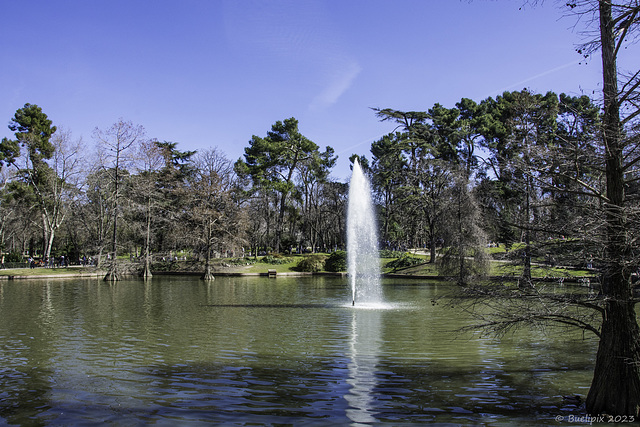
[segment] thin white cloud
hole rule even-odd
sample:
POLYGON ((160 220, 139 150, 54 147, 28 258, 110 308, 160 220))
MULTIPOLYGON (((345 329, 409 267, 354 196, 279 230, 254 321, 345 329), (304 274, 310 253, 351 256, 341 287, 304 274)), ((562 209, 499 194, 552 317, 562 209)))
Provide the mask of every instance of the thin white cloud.
POLYGON ((340 61, 329 73, 328 83, 324 87, 320 93, 313 99, 309 107, 312 110, 324 109, 336 103, 341 96, 349 89, 362 69, 358 63, 352 59, 347 61, 340 61))

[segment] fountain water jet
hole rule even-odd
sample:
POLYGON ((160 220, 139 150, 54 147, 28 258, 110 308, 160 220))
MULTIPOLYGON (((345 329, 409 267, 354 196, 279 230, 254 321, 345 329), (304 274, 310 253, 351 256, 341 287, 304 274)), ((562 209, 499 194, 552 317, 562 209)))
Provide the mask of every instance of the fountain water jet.
POLYGON ((347 217, 347 238, 348 270, 352 291, 352 305, 355 305, 356 298, 359 303, 372 304, 382 304, 382 292, 381 288, 377 230, 373 206, 371 198, 371 187, 356 158, 354 162, 352 174, 350 181, 347 217))

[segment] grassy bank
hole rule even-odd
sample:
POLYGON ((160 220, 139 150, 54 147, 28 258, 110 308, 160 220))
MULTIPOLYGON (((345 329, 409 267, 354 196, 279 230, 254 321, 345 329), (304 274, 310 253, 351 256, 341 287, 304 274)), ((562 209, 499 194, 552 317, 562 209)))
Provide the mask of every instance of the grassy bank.
POLYGON ((97 270, 95 268, 87 267, 71 267, 49 268, 22 268, 4 269, 0 270, 0 276, 11 277, 17 276, 22 277, 64 276, 80 276, 88 274, 97 274, 97 270))
MULTIPOLYGON (((278 273, 288 273, 295 272, 298 265, 307 255, 293 255, 284 257, 273 257, 265 259, 273 262, 263 262, 264 257, 231 260, 218 260, 214 265, 214 272, 264 274, 273 269, 278 273)), ((25 268, 0 270, 0 277, 5 276, 33 277, 46 276, 77 276, 89 274, 98 274, 97 269, 90 267, 68 267, 64 268, 25 268)), ((439 276, 436 266, 428 262, 428 256, 419 254, 411 256, 420 260, 419 264, 403 268, 392 268, 387 265, 398 258, 380 258, 381 273, 390 273, 409 276, 439 276)), ((556 267, 552 268, 537 264, 532 266, 532 277, 537 279, 562 277, 566 278, 592 276, 593 272, 568 268, 556 267)), ((521 274, 522 266, 513 265, 507 262, 495 260, 491 262, 490 276, 498 277, 517 277, 521 274)), ((176 263, 154 264, 154 270, 160 273, 165 271, 177 273, 182 272, 196 272, 203 271, 203 267, 192 263, 187 266, 177 262, 176 263)))

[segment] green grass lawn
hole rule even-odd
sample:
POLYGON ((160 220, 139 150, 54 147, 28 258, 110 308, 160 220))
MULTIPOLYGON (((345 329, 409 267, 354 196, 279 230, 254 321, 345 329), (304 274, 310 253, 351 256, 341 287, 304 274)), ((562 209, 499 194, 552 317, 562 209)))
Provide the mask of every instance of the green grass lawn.
MULTIPOLYGON (((571 269, 556 267, 553 268, 533 265, 531 269, 531 274, 532 278, 559 277, 578 277, 593 276, 593 272, 587 270, 571 269)), ((497 276, 518 277, 522 272, 523 266, 504 263, 492 262, 490 273, 491 276, 497 276)))
POLYGON ((29 268, 7 269, 0 270, 0 276, 35 276, 33 277, 52 275, 67 275, 71 274, 78 275, 85 273, 90 273, 95 271, 94 269, 86 268, 69 267, 55 268, 41 268, 39 267, 31 269, 29 268))
POLYGON ((290 272, 294 271, 293 269, 298 263, 302 257, 300 256, 292 256, 292 261, 282 264, 268 264, 260 261, 248 266, 231 267, 233 271, 251 273, 266 273, 270 270, 276 269, 277 273, 290 272))
POLYGON ((382 271, 383 273, 398 274, 402 275, 429 276, 437 276, 438 274, 435 264, 426 263, 425 259, 425 263, 410 267, 402 269, 394 272, 392 268, 383 268, 382 271))

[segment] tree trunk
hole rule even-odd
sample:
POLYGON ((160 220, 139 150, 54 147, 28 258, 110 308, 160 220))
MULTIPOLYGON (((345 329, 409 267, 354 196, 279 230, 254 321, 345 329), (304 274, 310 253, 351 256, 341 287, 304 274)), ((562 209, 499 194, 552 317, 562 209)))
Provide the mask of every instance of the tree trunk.
POLYGON ((525 251, 523 261, 524 262, 522 278, 522 285, 527 286, 531 286, 531 235, 530 231, 532 226, 531 222, 530 195, 531 188, 529 176, 526 179, 526 190, 525 213, 525 218, 524 223, 526 228, 524 233, 525 237, 525 251))
POLYGON ((43 218, 42 239, 42 254, 43 258, 45 256, 47 252, 47 248, 48 238, 46 224, 44 221, 44 213, 43 215, 42 214, 43 218))
POLYGON ((148 198, 147 211, 147 225, 146 229, 145 250, 145 258, 142 276, 145 279, 150 279, 152 276, 150 265, 150 240, 151 232, 150 234, 151 224, 151 200, 152 199, 148 198))
POLYGON ((119 280, 119 276, 117 270, 117 266, 116 259, 112 257, 109 261, 109 264, 107 268, 107 272, 103 279, 105 281, 113 282, 119 280))
POLYGON ((591 414, 626 415, 640 417, 640 382, 637 362, 640 358, 640 335, 632 301, 620 301, 612 300, 607 302, 605 309, 600 341, 597 353, 593 380, 586 401, 586 409, 591 414))
POLYGON ((212 273, 211 264, 211 249, 212 227, 210 222, 207 227, 207 242, 206 253, 205 266, 205 270, 201 278, 202 280, 211 281, 215 279, 215 277, 212 273))
POLYGON ((141 275, 145 280, 150 279, 151 279, 153 275, 151 271, 149 257, 147 256, 146 255, 142 273, 141 275))
POLYGON ((201 277, 202 280, 210 281, 215 280, 215 276, 213 275, 210 260, 210 252, 208 249, 205 264, 205 270, 202 276, 201 277))
POLYGON ((52 226, 49 232, 48 237, 46 243, 46 247, 44 253, 44 258, 48 259, 51 255, 51 251, 54 239, 54 230, 52 226))
POLYGON ((463 186, 458 187, 456 197, 456 208, 458 240, 457 243, 459 269, 458 274, 458 285, 467 285, 467 277, 465 265, 465 247, 464 243, 465 237, 463 222, 463 215, 462 196, 463 186))
POLYGON ((597 353, 593 380, 586 401, 586 409, 591 414, 626 415, 640 418, 640 333, 634 308, 632 294, 630 272, 625 268, 629 254, 627 238, 627 223, 624 210, 625 194, 624 190, 623 147, 617 86, 617 68, 615 54, 614 24, 610 0, 603 0, 599 2, 600 22, 600 31, 603 67, 603 89, 604 99, 603 140, 605 149, 607 197, 608 202, 605 207, 607 240, 606 251, 607 263, 603 276, 603 285, 602 294, 605 299, 601 336, 597 353))
POLYGON ((429 236, 430 258, 429 263, 434 264, 436 263, 437 259, 437 249, 436 244, 437 240, 434 232, 434 228, 432 225, 430 228, 431 231, 429 236))
POLYGON ((283 192, 281 198, 279 211, 278 218, 276 226, 276 236, 275 247, 274 249, 275 253, 279 253, 281 248, 280 249, 281 243, 281 238, 284 227, 284 219, 286 207, 286 200, 288 193, 283 192))
POLYGON ((119 281, 119 276, 117 270, 117 230, 118 208, 119 186, 118 187, 119 173, 119 152, 118 152, 115 165, 114 193, 113 220, 112 243, 111 261, 108 267, 108 270, 103 280, 106 281, 119 281))

